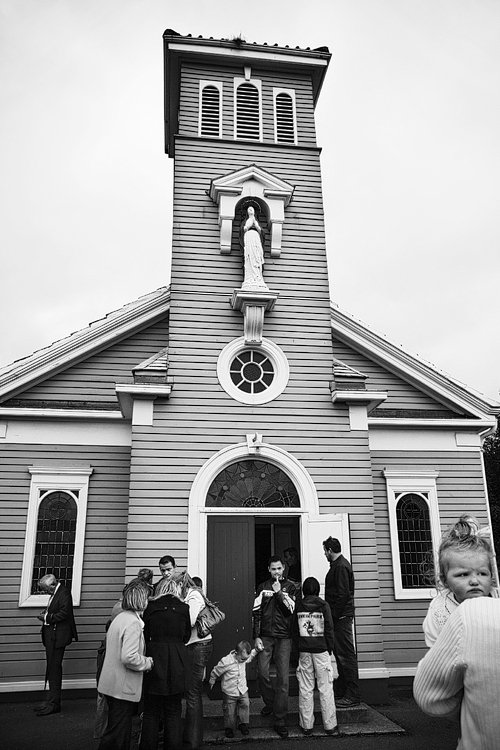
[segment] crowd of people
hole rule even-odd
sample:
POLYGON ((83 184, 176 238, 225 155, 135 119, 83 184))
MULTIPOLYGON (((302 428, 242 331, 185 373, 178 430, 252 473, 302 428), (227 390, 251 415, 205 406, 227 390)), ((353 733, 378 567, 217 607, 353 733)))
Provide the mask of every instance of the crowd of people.
MULTIPOLYGON (((276 735, 286 739, 291 651, 293 643, 298 653, 299 725, 305 737, 313 733, 314 717, 314 689, 318 689, 323 727, 328 736, 337 733, 336 708, 359 705, 360 697, 357 660, 353 632, 354 604, 354 577, 350 563, 343 556, 339 540, 330 537, 323 542, 323 551, 330 566, 325 579, 325 599, 321 598, 319 580, 310 576, 301 582, 297 549, 289 548, 284 556, 272 556, 268 563, 269 578, 258 586, 252 610, 254 645, 242 640, 206 674, 212 651, 212 635, 200 631, 196 624, 207 603, 201 580, 177 569, 174 557, 167 555, 159 559, 160 579, 153 585, 153 571, 144 567, 123 589, 121 600, 113 607, 98 665, 98 735, 100 739, 99 750, 130 750, 133 712, 143 700, 140 750, 157 750, 161 727, 164 750, 198 750, 203 741, 203 682, 208 677, 210 689, 221 679, 225 736, 232 739, 238 729, 243 737, 250 734, 250 704, 245 667, 255 658, 258 669, 258 689, 264 704, 260 714, 272 717, 276 735), (274 659, 276 674, 271 680, 270 665, 274 659), (186 713, 182 721, 183 700, 186 713)), ((422 627, 429 651, 418 666, 413 695, 425 713, 458 718, 461 726, 460 750, 495 749, 500 728, 498 713, 484 708, 500 697, 500 673, 496 656, 500 648, 500 601, 496 585, 497 567, 488 535, 472 516, 463 516, 444 534, 439 548, 435 576, 437 595, 432 599, 422 627)), ((49 700, 36 707, 38 717, 60 712, 63 651, 77 635, 70 592, 49 573, 39 581, 40 590, 50 595, 47 607, 39 616, 47 659, 46 680, 49 684, 49 700)))

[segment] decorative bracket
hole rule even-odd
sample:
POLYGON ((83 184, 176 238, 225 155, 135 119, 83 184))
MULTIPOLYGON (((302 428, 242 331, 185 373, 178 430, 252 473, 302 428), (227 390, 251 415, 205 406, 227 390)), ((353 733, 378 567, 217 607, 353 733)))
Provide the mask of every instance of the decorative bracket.
POLYGON ((289 205, 295 187, 253 164, 247 167, 233 172, 212 181, 208 193, 212 200, 218 205, 219 211, 220 241, 220 253, 225 254, 231 254, 231 247, 232 227, 235 214, 236 205, 241 198, 252 197, 261 199, 267 210, 269 225, 271 229, 271 257, 279 257, 281 253, 282 227, 285 219, 283 210, 289 205))
POLYGON ((262 434, 256 433, 252 434, 246 434, 246 438, 248 453, 252 454, 257 453, 262 446, 262 434))
POLYGON ((239 289, 234 291, 231 301, 231 305, 234 310, 241 310, 244 317, 244 335, 245 343, 250 344, 261 344, 264 321, 264 313, 273 309, 279 294, 270 290, 261 292, 239 289))

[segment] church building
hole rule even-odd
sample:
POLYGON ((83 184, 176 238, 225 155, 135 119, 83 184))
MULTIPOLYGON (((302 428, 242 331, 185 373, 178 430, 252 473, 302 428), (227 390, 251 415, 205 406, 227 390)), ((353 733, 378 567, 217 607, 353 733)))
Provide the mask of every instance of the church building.
POLYGON ((0 528, 3 556, 0 690, 6 694, 43 689, 45 662, 36 616, 48 599, 37 590, 39 576, 51 571, 72 589, 80 640, 66 650, 63 688, 95 688, 96 652, 112 607, 124 586, 144 566, 158 572, 159 557, 172 554, 178 567, 202 578, 207 593, 226 613, 226 621, 215 631, 213 663, 238 640, 252 638, 251 609, 256 585, 266 577, 268 557, 294 546, 299 552, 302 579, 313 574, 322 584, 328 569, 321 542, 329 536, 338 537, 356 575, 355 633, 363 698, 383 694, 390 677, 411 677, 426 650, 421 626, 433 592, 421 566, 443 532, 464 511, 490 523, 481 447, 483 438, 495 427, 500 405, 474 392, 378 334, 332 303, 329 293, 319 146, 316 141, 314 113, 331 57, 326 46, 315 50, 182 36, 169 29, 165 33, 165 149, 175 164, 171 283, 107 315, 104 319, 0 370, 0 528))

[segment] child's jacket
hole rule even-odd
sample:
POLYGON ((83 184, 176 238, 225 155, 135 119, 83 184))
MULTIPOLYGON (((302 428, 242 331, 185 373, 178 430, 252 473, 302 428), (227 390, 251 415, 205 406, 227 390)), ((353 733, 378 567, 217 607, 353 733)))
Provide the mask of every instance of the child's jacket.
POLYGON ((223 693, 231 697, 238 697, 247 693, 248 689, 246 678, 246 665, 252 661, 257 653, 256 649, 252 649, 250 655, 246 661, 242 662, 237 661, 236 654, 234 650, 220 660, 216 666, 212 669, 210 676, 210 683, 213 685, 217 678, 221 676, 221 686, 223 693))
POLYGON ((318 596, 310 595, 297 602, 295 613, 293 628, 294 641, 297 643, 299 652, 319 653, 327 651, 332 654, 334 633, 333 622, 330 608, 328 604, 318 596))

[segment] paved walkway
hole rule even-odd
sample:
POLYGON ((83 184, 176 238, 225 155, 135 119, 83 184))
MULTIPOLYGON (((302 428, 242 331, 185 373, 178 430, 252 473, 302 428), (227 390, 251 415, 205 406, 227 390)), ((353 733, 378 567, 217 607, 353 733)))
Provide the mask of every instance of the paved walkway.
MULTIPOLYGON (((300 733, 292 713, 289 723, 290 739, 281 741, 272 730, 272 726, 254 726, 252 718, 250 739, 226 740, 218 727, 208 729, 205 736, 207 742, 216 742, 231 750, 251 742, 250 750, 269 750, 269 740, 280 743, 280 750, 320 750, 327 747, 332 750, 455 750, 458 739, 458 726, 453 722, 442 719, 434 719, 424 716, 413 701, 410 688, 392 688, 390 692, 390 705, 377 706, 369 714, 369 721, 361 723, 339 723, 341 736, 327 737, 322 733, 320 720, 316 722, 313 738, 306 738, 300 733)), ((33 713, 33 702, 0 703, 0 747, 4 750, 97 750, 99 742, 92 738, 95 713, 95 699, 83 698, 64 701, 62 713, 40 718, 33 713)), ((220 711, 220 703, 213 701, 208 701, 205 712, 213 717, 208 719, 209 726, 220 711)), ((134 738, 130 750, 136 750, 139 722, 134 719, 134 738)), ((258 711, 261 704, 254 698, 254 711, 258 711)), ((293 713, 295 706, 292 697, 290 709, 293 713)), ((206 744, 207 750, 214 745, 206 744)))

